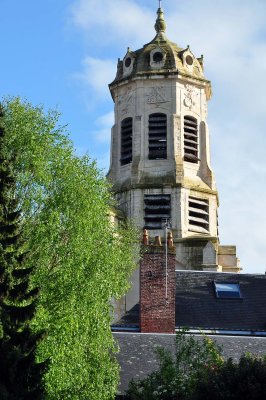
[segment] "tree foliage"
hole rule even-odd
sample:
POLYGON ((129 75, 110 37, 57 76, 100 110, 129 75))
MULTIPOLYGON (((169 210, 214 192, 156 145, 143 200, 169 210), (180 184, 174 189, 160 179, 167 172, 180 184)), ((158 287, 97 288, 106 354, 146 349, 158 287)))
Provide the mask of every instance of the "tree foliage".
POLYGON ((159 359, 159 368, 148 376, 142 380, 130 382, 126 398, 133 400, 239 400, 261 400, 266 398, 266 357, 259 358, 248 354, 242 356, 238 362, 233 362, 232 358, 225 360, 221 357, 221 348, 216 346, 212 340, 205 336, 196 339, 194 336, 187 334, 185 330, 181 330, 176 336, 175 357, 168 351, 162 348, 158 348, 157 352, 159 359))
POLYGON ((17 192, 23 214, 23 230, 31 249, 30 265, 38 265, 35 280, 41 288, 41 301, 38 310, 38 319, 34 329, 47 328, 48 338, 39 346, 39 360, 49 358, 50 362, 46 378, 47 400, 65 399, 77 400, 88 399, 113 399, 118 381, 118 367, 114 357, 115 348, 110 329, 111 314, 110 309, 111 298, 122 296, 128 287, 128 279, 135 265, 134 258, 137 253, 135 235, 132 229, 111 225, 108 215, 113 202, 106 181, 93 162, 86 156, 80 158, 76 155, 72 145, 66 134, 66 128, 58 124, 59 113, 51 111, 46 114, 42 107, 34 107, 18 99, 6 99, 4 103, 5 115, 4 122, 9 138, 8 146, 10 154, 17 154, 15 165, 18 176, 17 192))
POLYGON ((36 310, 36 303, 39 293, 38 289, 31 286, 30 278, 34 268, 25 268, 25 262, 27 245, 23 242, 20 224, 21 214, 18 208, 18 202, 15 196, 16 182, 12 167, 14 159, 8 159, 5 130, 2 125, 3 114, 0 106, 0 396, 2 400, 35 400, 42 399, 44 394, 42 378, 46 363, 37 363, 35 359, 35 353, 37 345, 43 337, 43 332, 34 333, 30 327, 30 323, 34 318, 36 310))
POLYGON ((186 333, 186 330, 182 329, 176 334, 175 351, 175 357, 167 350, 163 348, 158 348, 157 353, 159 361, 159 368, 148 376, 142 380, 130 382, 127 394, 131 400, 159 400, 190 399, 193 392, 198 381, 202 379, 208 371, 208 367, 215 368, 219 367, 222 363, 221 350, 212 340, 205 336, 203 336, 198 340, 192 335, 186 333))
POLYGON ((194 396, 191 398, 194 400, 236 400, 240 399, 245 400, 261 400, 266 398, 266 357, 262 358, 257 358, 250 355, 243 355, 236 364, 231 358, 226 361, 217 369, 209 369, 208 374, 205 375, 205 379, 198 382, 196 387, 194 396))

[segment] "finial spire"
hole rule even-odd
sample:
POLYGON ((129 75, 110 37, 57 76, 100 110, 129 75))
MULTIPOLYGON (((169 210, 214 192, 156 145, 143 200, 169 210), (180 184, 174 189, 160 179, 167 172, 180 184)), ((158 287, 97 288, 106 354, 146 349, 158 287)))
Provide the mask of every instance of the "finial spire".
POLYGON ((163 11, 161 7, 161 1, 163 0, 159 0, 159 9, 158 7, 157 13, 158 17, 157 17, 155 25, 155 29, 157 33, 164 32, 165 32, 166 28, 166 24, 164 19, 164 15, 163 11))

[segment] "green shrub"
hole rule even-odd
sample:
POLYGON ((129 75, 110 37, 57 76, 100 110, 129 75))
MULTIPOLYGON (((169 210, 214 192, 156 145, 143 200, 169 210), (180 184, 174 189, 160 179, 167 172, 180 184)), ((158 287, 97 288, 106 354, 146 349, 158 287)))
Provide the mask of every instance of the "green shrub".
POLYGON ((229 359, 216 369, 209 369, 204 379, 198 382, 195 388, 195 392, 192 398, 194 400, 261 400, 266 399, 266 357, 262 358, 257 358, 250 355, 243 355, 240 359, 239 363, 234 363, 232 359, 229 359))
POLYGON ((175 351, 174 358, 170 352, 162 348, 158 348, 156 352, 159 360, 159 368, 143 380, 135 381, 130 382, 127 394, 132 400, 158 400, 189 399, 193 393, 199 379, 204 379, 210 368, 216 369, 222 365, 223 361, 221 355, 221 351, 212 340, 207 337, 202 335, 200 339, 196 339, 193 335, 187 334, 186 330, 182 329, 176 334, 175 351))

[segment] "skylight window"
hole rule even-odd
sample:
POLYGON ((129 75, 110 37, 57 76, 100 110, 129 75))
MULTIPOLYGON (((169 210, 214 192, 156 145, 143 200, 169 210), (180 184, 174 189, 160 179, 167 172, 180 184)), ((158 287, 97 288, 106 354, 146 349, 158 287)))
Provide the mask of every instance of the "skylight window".
POLYGON ((216 282, 215 282, 214 283, 216 295, 217 298, 230 299, 235 299, 243 297, 241 295, 239 283, 216 282))

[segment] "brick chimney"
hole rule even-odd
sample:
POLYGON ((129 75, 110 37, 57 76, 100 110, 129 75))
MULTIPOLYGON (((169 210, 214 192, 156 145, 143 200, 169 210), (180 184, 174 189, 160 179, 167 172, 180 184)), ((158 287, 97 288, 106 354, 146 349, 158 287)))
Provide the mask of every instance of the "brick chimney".
POLYGON ((145 229, 143 238, 142 255, 140 265, 140 331, 143 333, 175 333, 175 256, 176 250, 173 244, 172 236, 171 232, 168 233, 167 248, 167 267, 166 264, 166 252, 165 245, 161 245, 161 241, 160 237, 156 237, 155 244, 149 244, 148 233, 145 229))

